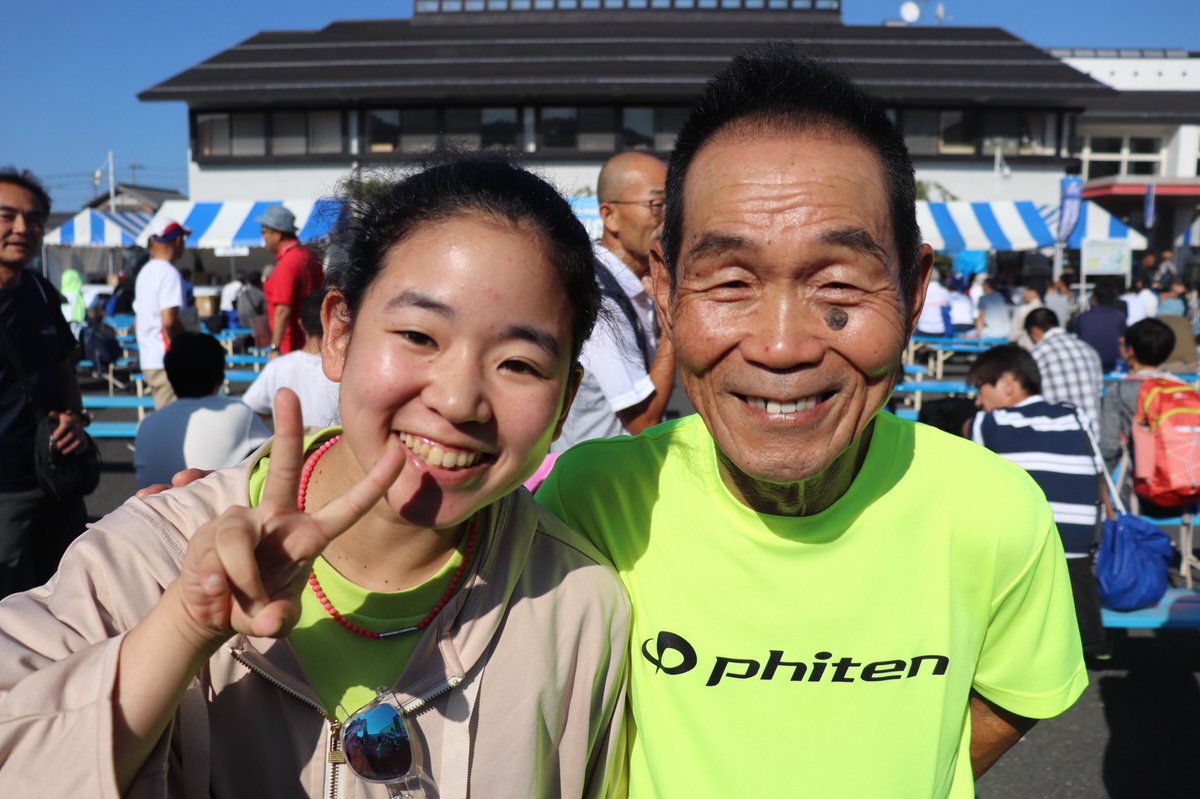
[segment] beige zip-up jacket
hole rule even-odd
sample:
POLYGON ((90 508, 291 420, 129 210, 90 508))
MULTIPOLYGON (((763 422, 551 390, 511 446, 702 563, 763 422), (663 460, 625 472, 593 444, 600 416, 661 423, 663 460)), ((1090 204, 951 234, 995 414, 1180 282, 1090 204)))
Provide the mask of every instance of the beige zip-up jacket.
MULTIPOLYGON (((433 781, 426 794, 442 797, 567 797, 604 795, 620 777, 625 751, 623 727, 629 603, 614 571, 584 538, 538 507, 523 488, 484 511, 482 547, 463 586, 425 632, 394 689, 421 746, 422 771, 433 781)), ((248 505, 248 475, 257 455, 237 467, 214 473, 186 488, 128 502, 92 526, 68 551, 56 576, 44 587, 0 601, 0 797, 115 797, 112 696, 122 635, 146 615, 178 572, 192 532, 231 505, 248 505)), ((138 797, 387 797, 389 788, 361 780, 329 755, 337 740, 287 641, 236 636, 214 655, 188 691, 178 712, 127 795, 138 797)))

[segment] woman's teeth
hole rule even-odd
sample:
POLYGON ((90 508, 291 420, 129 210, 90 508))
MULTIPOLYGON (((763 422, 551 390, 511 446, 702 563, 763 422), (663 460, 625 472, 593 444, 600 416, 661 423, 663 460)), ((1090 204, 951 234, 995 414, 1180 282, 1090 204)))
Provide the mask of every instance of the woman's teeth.
POLYGON ((453 449, 449 448, 424 438, 420 438, 407 434, 402 434, 401 439, 405 446, 427 464, 436 468, 449 469, 459 469, 476 465, 482 456, 481 452, 453 449))
POLYGON ((774 400, 769 400, 759 397, 746 396, 747 403, 752 407, 766 411, 770 414, 785 414, 808 410, 814 408, 818 401, 815 396, 794 401, 781 402, 774 400))

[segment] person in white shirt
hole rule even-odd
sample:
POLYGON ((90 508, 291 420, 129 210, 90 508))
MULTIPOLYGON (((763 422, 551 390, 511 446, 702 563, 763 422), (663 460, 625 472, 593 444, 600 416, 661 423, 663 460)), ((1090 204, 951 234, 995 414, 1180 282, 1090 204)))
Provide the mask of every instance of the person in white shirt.
POLYGON ((241 398, 252 410, 265 420, 271 419, 275 394, 283 387, 292 390, 300 399, 303 423, 307 427, 327 427, 339 424, 339 384, 327 379, 322 367, 321 346, 323 335, 320 313, 326 290, 322 288, 305 299, 301 307, 300 321, 305 337, 304 348, 283 355, 269 362, 241 398))
POLYGON ((168 483, 177 472, 193 468, 211 470, 234 466, 268 440, 271 433, 250 408, 238 399, 216 396, 224 381, 225 351, 216 339, 206 334, 183 332, 174 338, 164 360, 165 371, 178 399, 166 407, 149 414, 139 425, 135 440, 134 464, 139 488, 155 484, 168 483))
POLYGON ((133 305, 140 368, 151 391, 156 409, 161 409, 176 399, 164 369, 164 356, 174 338, 184 332, 180 311, 185 307, 183 278, 174 264, 184 253, 186 237, 191 233, 172 219, 160 219, 153 227, 148 246, 151 259, 139 270, 135 284, 135 297, 133 305))
POLYGON ((916 331, 917 335, 934 336, 944 336, 950 333, 946 328, 945 319, 942 309, 950 309, 950 294, 940 281, 940 276, 937 270, 933 270, 925 295, 925 302, 920 316, 917 323, 916 331))
POLYGON ((585 373, 560 437, 550 449, 557 454, 582 441, 637 433, 660 422, 674 384, 674 356, 668 340, 659 341, 653 318, 653 303, 644 283, 649 277, 649 254, 662 223, 666 165, 645 153, 627 152, 610 159, 601 170, 597 190, 604 230, 600 244, 595 247, 597 277, 604 293, 602 316, 582 350, 580 360, 585 373))

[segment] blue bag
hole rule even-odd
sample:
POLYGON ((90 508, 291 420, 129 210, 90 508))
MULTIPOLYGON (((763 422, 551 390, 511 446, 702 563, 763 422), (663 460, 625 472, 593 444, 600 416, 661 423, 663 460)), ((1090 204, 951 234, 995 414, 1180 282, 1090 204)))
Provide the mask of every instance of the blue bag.
POLYGON ((1168 571, 1174 552, 1170 538, 1154 524, 1142 518, 1120 512, 1115 520, 1106 520, 1095 566, 1095 571, 1101 604, 1107 608, 1118 611, 1130 611, 1159 604, 1168 586, 1168 571))

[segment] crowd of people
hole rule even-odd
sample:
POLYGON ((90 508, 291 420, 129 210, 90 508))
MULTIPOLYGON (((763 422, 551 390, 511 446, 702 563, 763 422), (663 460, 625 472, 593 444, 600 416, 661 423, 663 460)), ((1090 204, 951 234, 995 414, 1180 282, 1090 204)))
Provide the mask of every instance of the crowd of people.
MULTIPOLYGON (((271 360, 242 399, 220 396, 227 353, 212 336, 186 330, 187 286, 176 265, 191 233, 177 221, 159 221, 132 289, 140 366, 156 403, 134 441, 140 493, 87 529, 30 482, 39 413, 52 422, 52 446, 65 458, 87 444, 68 328, 51 286, 26 267, 35 255, 50 201, 28 173, 0 172, 0 319, 43 398, 36 408, 22 397, 13 366, 0 364, 0 507, 6 596, 0 606, 0 789, 5 795, 258 796, 960 796, 1036 723, 1067 711, 1089 684, 1083 655, 1104 649, 1087 556, 1098 511, 1092 438, 1107 458, 1132 421, 1130 395, 1100 389, 1118 357, 1134 379, 1168 362, 1178 340, 1164 317, 1139 319, 1102 285, 1082 314, 1068 288, 1026 283, 1015 307, 995 283, 942 281, 916 223, 914 169, 900 132, 859 86, 791 45, 752 47, 713 77, 680 130, 669 165, 642 153, 619 154, 601 169, 597 192, 604 234, 596 244, 551 185, 500 155, 458 155, 373 191, 349 195, 325 265, 298 240, 293 213, 277 205, 258 218, 274 271, 223 289, 220 309, 259 336, 271 360), (1014 342, 982 354, 968 372, 979 412, 949 433, 885 413, 912 333, 1000 336, 1014 342), (72 546, 38 571, 28 551, 53 525, 72 546), (676 379, 696 414, 663 422, 676 379)), ((1143 283, 1168 311, 1182 310, 1168 268, 1143 283)))

